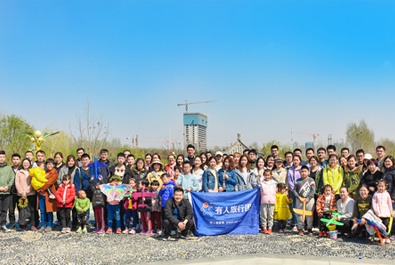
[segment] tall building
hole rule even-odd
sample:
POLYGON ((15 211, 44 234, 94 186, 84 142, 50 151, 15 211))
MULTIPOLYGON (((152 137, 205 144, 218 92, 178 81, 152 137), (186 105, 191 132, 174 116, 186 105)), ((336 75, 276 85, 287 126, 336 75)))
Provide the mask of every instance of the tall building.
POLYGON ((207 150, 207 116, 200 113, 184 113, 183 119, 184 121, 184 143, 185 149, 189 144, 193 144, 197 150, 207 150))

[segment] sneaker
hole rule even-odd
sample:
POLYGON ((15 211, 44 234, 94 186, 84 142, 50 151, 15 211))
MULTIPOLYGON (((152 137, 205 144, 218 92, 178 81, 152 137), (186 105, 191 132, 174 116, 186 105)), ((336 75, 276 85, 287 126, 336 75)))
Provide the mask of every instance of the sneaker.
POLYGON ((264 228, 263 231, 264 234, 268 234, 266 233, 268 232, 266 228, 264 228))
POLYGON ((162 230, 158 229, 157 231, 156 229, 156 233, 159 235, 163 234, 162 233, 162 230))
POLYGON ((129 229, 127 228, 125 228, 125 229, 122 233, 126 234, 129 233, 129 229))
POLYGON ((15 224, 13 223, 11 224, 10 224, 9 228, 10 230, 15 229, 15 224))
POLYGON ((56 196, 54 194, 50 194, 49 197, 49 199, 56 199, 56 196))
POLYGON ((35 231, 33 232, 37 231, 37 228, 35 226, 31 226, 30 230, 31 228, 31 231, 35 231))
POLYGON ((323 234, 324 237, 327 237, 328 236, 327 231, 324 231, 323 234))
POLYGON ((136 232, 136 230, 134 229, 130 229, 129 232, 129 234, 135 234, 136 232))
POLYGON ((390 244, 391 243, 389 238, 386 238, 385 241, 385 243, 390 244))
POLYGON ((313 233, 312 229, 308 229, 308 235, 311 236, 313 235, 313 233))
POLYGON ((186 239, 186 235, 185 237, 184 235, 180 234, 180 238, 182 239, 186 239))
POLYGON ((87 228, 85 228, 81 231, 85 234, 87 233, 87 228))
POLYGON ((49 227, 49 226, 45 228, 45 232, 51 232, 52 231, 52 227, 49 227))
POLYGON ((92 232, 95 233, 96 233, 100 230, 98 229, 97 229, 92 232))
POLYGON ((65 234, 66 232, 66 228, 62 228, 61 233, 65 234))
POLYGON ((299 235, 302 236, 304 235, 304 233, 302 229, 299 230, 299 235))
POLYGON ((281 229, 278 230, 279 233, 283 233, 283 230, 281 229))
POLYGON ((75 232, 77 233, 81 233, 82 231, 82 229, 81 228, 77 228, 79 229, 75 232))
POLYGON ((152 231, 149 231, 144 234, 145 235, 151 235, 152 233, 152 231))
POLYGON ((298 230, 297 226, 294 226, 292 229, 293 232, 297 232, 298 230))
POLYGON ((319 229, 317 228, 312 228, 312 231, 315 232, 319 232, 319 229))
POLYGON ((319 233, 319 237, 322 237, 323 236, 323 232, 321 230, 319 233))
POLYGON ((272 230, 273 229, 269 228, 267 233, 271 235, 272 234, 272 230))
POLYGON ((108 234, 112 233, 112 229, 110 228, 108 228, 106 232, 106 234, 108 234))
POLYGON ((2 226, 1 230, 2 229, 4 233, 9 233, 12 231, 10 229, 5 226, 2 226))
POLYGON ((162 240, 164 241, 168 241, 172 238, 170 236, 166 236, 166 235, 162 237, 162 240))
POLYGON ((97 234, 102 234, 106 232, 102 229, 101 229, 99 230, 98 230, 97 234))
POLYGON ((141 234, 145 234, 146 232, 147 231, 143 230, 139 233, 141 234))
POLYGON ((116 234, 121 234, 121 230, 122 229, 118 228, 117 227, 116 234))
POLYGON ((39 233, 40 231, 40 233, 45 231, 45 227, 41 227, 38 231, 39 233))
POLYGON ((66 228, 66 233, 70 233, 71 231, 71 229, 70 228, 66 228))

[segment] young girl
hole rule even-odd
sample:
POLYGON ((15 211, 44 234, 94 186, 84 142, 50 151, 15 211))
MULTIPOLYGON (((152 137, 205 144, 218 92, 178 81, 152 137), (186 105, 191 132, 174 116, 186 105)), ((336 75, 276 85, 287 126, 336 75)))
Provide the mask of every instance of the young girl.
MULTIPOLYGON (((386 182, 383 180, 379 180, 377 186, 377 191, 374 193, 372 201, 372 205, 374 213, 380 218, 385 226, 388 227, 389 222, 390 218, 393 214, 393 211, 391 198, 389 194, 386 190, 387 186, 386 182)), ((390 239, 389 241, 388 237, 385 241, 385 243, 390 243, 390 239)))
MULTIPOLYGON (((331 214, 329 213, 323 213, 325 212, 323 211, 336 209, 336 200, 335 196, 333 192, 332 186, 328 184, 324 186, 324 193, 319 195, 317 200, 316 203, 316 210, 319 217, 320 218, 332 219, 331 218, 331 214)), ((325 236, 327 236, 328 227, 327 229, 326 224, 326 223, 320 221, 319 226, 319 235, 320 237, 325 236)))
MULTIPOLYGON (((133 198, 127 198, 124 204, 124 208, 126 209, 125 218, 125 229, 123 233, 135 234, 138 223, 139 217, 138 219, 137 204, 137 200, 133 198), (128 229, 130 228, 130 223, 132 217, 133 219, 132 229, 128 229)), ((136 192, 138 191, 136 187, 137 184, 135 179, 131 178, 128 184, 131 185, 131 190, 132 192, 136 192)), ((131 193, 129 192, 128 191, 127 195, 131 193)))
POLYGON ((286 224, 287 221, 291 214, 287 204, 292 203, 292 199, 288 199, 288 194, 285 183, 278 183, 277 186, 276 200, 275 209, 274 219, 279 221, 279 228, 278 232, 281 232, 279 233, 285 232, 286 224))
POLYGON ((161 204, 161 198, 159 195, 159 190, 160 192, 159 186, 159 182, 154 180, 151 184, 152 191, 156 196, 152 198, 152 202, 151 221, 154 232, 155 230, 155 223, 157 228, 156 233, 160 235, 162 233, 161 228, 161 213, 162 209, 161 204))
POLYGON ((175 184, 179 176, 183 174, 183 170, 182 167, 176 166, 175 169, 173 178, 171 179, 174 183, 175 184))
POLYGON ((92 205, 94 209, 94 212, 96 224, 97 229, 93 231, 99 234, 101 234, 105 233, 104 209, 105 207, 105 197, 101 191, 100 188, 100 184, 102 184, 101 180, 103 179, 99 178, 95 185, 94 177, 93 176, 90 180, 90 188, 93 194, 92 197, 92 205))
POLYGON ((61 233, 70 233, 71 229, 71 216, 70 218, 71 211, 76 193, 74 185, 71 182, 71 175, 67 175, 63 177, 63 183, 61 184, 56 192, 56 196, 57 202, 58 212, 60 216, 62 227, 61 233))
MULTIPOLYGON (((151 213, 152 203, 152 199, 151 197, 147 197, 145 198, 144 199, 144 204, 148 205, 147 207, 140 207, 138 206, 138 212, 140 212, 141 216, 142 230, 139 234, 147 235, 151 235, 152 233, 152 225, 150 217, 151 213)), ((145 192, 151 192, 151 190, 149 187, 149 181, 146 179, 141 181, 141 185, 145 192)), ((138 198, 138 205, 139 205, 143 204, 143 202, 142 198, 138 198)))
POLYGON ((276 202, 276 187, 277 183, 275 180, 271 179, 272 175, 271 174, 271 170, 266 169, 263 174, 264 179, 260 182, 261 200, 260 211, 260 215, 263 233, 273 234, 272 233, 274 210, 276 202))

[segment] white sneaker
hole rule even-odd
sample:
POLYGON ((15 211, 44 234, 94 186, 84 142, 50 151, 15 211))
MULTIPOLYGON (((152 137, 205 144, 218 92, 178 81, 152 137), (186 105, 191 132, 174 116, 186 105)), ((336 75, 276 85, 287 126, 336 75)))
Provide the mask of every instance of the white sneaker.
POLYGON ((162 234, 162 231, 158 229, 156 232, 159 236, 160 235, 162 234))
POLYGON ((129 233, 129 229, 128 228, 124 228, 126 229, 121 233, 125 234, 129 233))
POLYGON ((292 229, 293 232, 298 232, 298 230, 297 226, 294 226, 292 229))

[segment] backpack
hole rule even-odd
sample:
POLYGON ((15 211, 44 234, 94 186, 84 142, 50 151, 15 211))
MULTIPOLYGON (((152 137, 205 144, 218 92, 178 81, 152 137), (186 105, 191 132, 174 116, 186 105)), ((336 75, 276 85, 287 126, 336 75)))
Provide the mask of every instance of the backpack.
POLYGON ((19 214, 19 218, 18 222, 20 226, 27 226, 30 222, 31 215, 30 208, 31 207, 26 207, 22 209, 20 209, 19 214))

